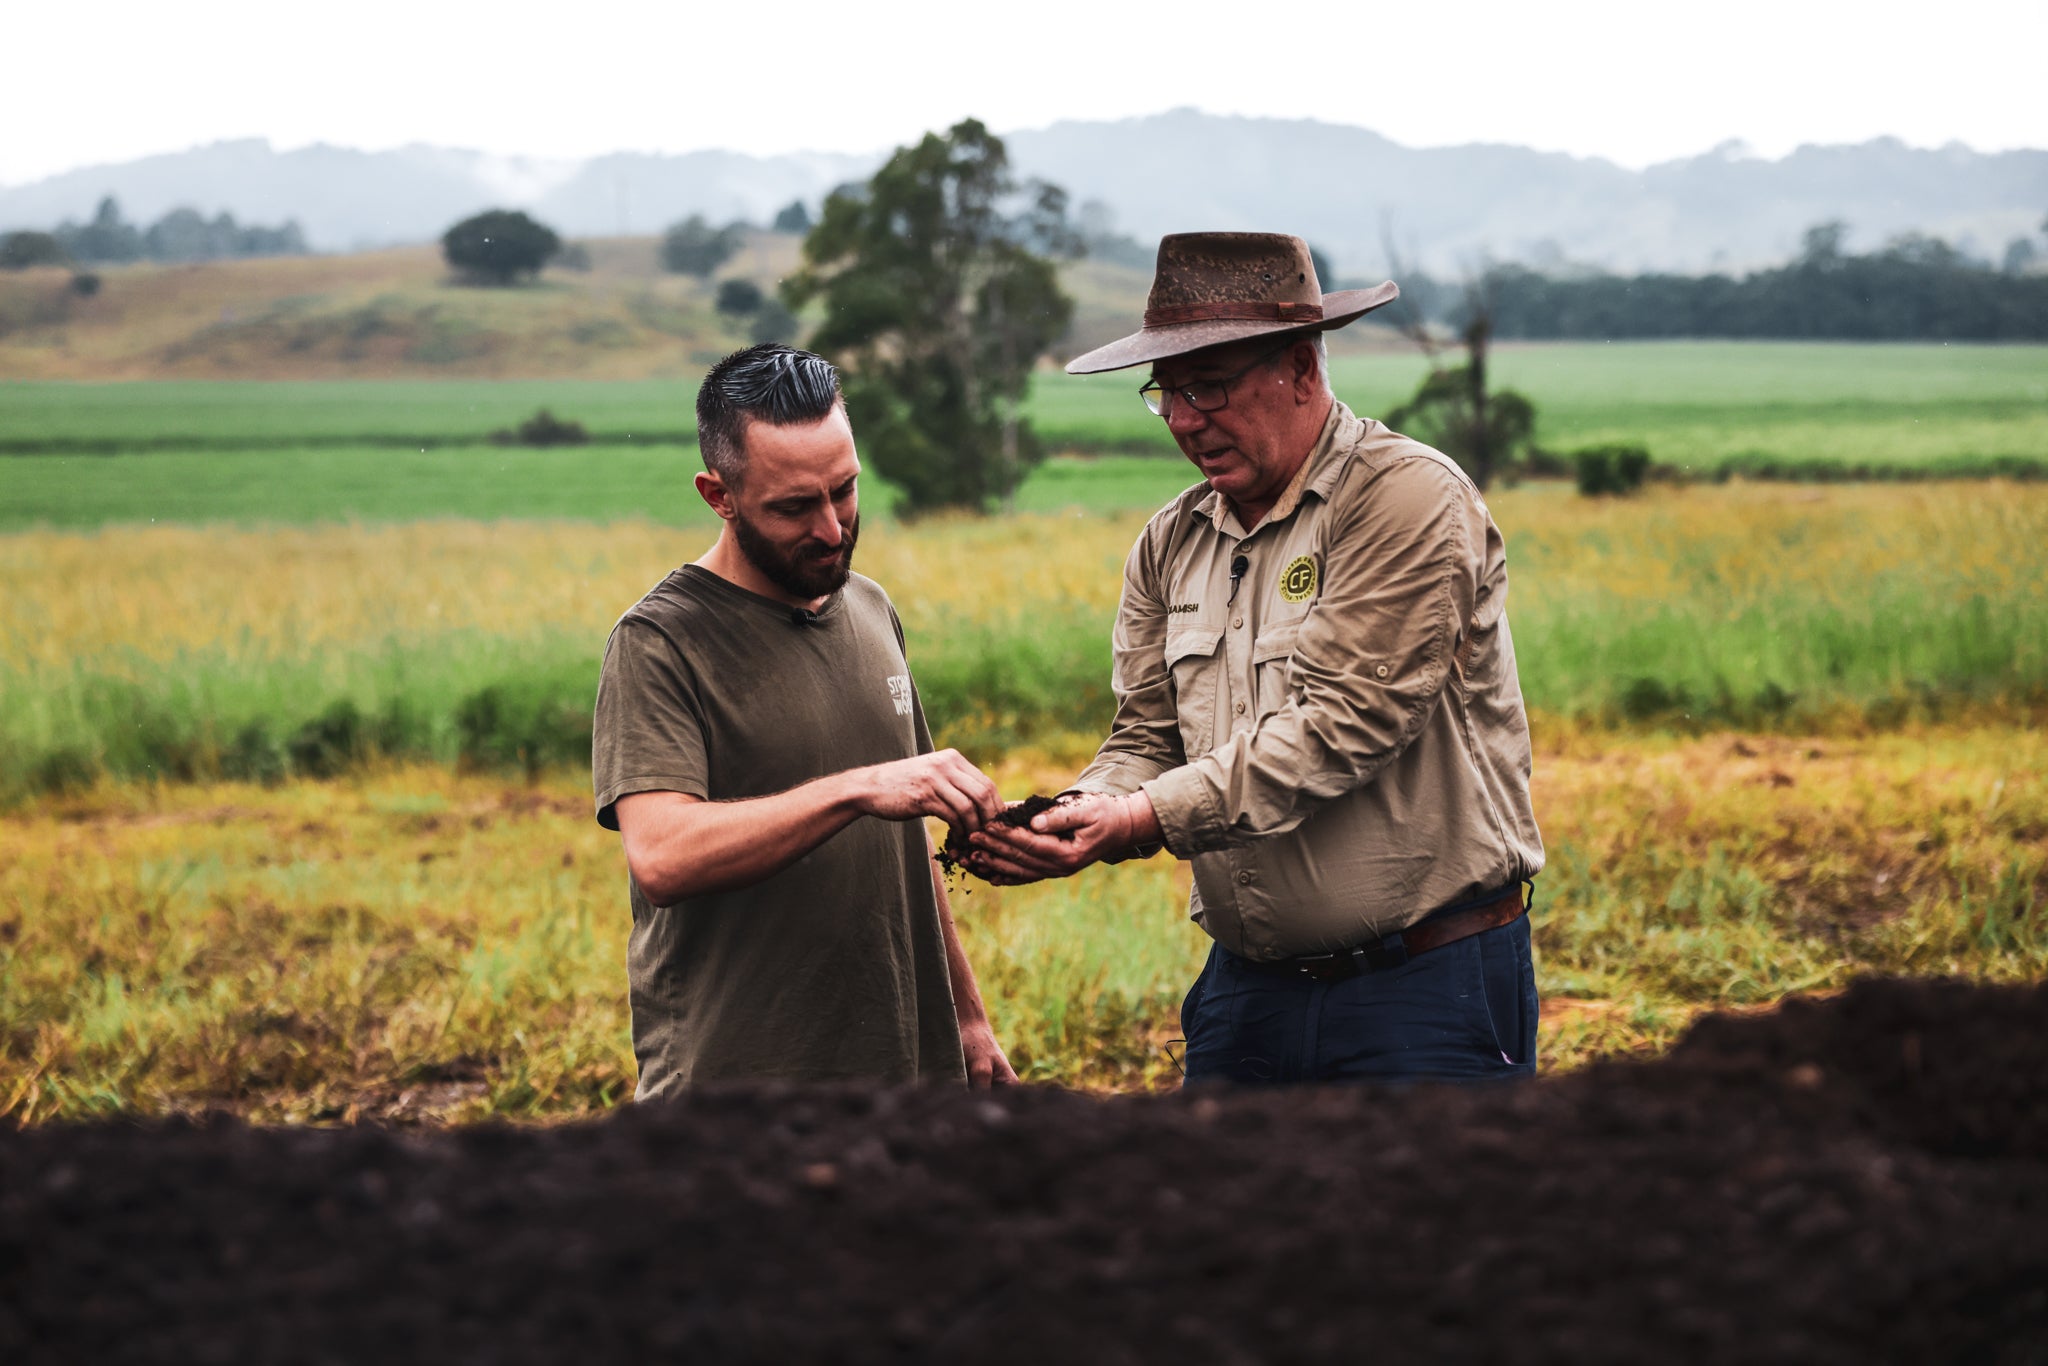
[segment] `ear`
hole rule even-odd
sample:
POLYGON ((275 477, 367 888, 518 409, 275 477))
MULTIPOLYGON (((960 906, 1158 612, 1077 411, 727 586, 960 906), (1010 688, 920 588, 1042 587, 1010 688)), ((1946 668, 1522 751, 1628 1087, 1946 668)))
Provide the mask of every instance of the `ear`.
POLYGON ((1291 364, 1291 392, 1298 406, 1314 402, 1324 392, 1318 354, 1312 337, 1296 343, 1287 354, 1291 364))
POLYGON ((731 521, 736 514, 732 490, 715 474, 707 470, 696 474, 693 481, 697 491, 706 503, 721 519, 731 521))

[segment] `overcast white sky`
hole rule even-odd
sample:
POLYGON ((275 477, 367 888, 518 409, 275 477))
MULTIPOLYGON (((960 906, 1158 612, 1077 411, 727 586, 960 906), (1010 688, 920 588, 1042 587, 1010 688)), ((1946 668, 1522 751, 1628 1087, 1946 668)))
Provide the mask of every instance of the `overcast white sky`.
POLYGON ((2048 48, 2048 1, 1950 0, 1938 5, 1735 0, 1685 6, 1599 0, 1380 4, 1357 0, 1126 5, 1045 0, 1016 5, 778 0, 471 4, 423 0, 285 4, 272 0, 104 0, 81 11, 46 3, 11 7, 0 96, 0 185, 226 138, 265 137, 281 149, 322 141, 371 150, 418 142, 548 158, 719 147, 755 153, 882 150, 971 114, 1000 130, 1148 114, 1187 104, 1215 113, 1312 118, 1367 127, 1412 146, 1501 141, 1643 165, 1741 139, 1768 157, 1799 146, 1892 135, 1924 147, 1958 140, 1980 150, 2048 146, 2041 65, 2048 48))

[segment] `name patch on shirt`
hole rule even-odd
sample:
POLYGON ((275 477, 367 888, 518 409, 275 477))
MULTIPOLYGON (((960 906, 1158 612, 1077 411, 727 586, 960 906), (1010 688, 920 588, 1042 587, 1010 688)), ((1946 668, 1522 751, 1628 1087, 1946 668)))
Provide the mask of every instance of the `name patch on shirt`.
POLYGON ((887 682, 896 714, 901 715, 910 715, 912 711, 912 697, 911 680, 908 674, 889 676, 887 682))
POLYGON ((1200 603, 1172 604, 1168 610, 1169 614, 1192 614, 1198 612, 1200 607, 1200 603))
POLYGON ((1288 563, 1280 575, 1278 586, 1281 597, 1287 602, 1296 603, 1305 601, 1313 595, 1317 586, 1318 576, 1316 564, 1311 557, 1304 555, 1297 557, 1288 563))

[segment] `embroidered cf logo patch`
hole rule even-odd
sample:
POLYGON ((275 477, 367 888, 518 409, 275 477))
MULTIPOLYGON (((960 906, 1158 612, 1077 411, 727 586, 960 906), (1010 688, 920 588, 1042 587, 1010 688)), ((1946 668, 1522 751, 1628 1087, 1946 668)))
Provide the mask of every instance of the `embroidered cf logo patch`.
POLYGON ((1318 578, 1315 561, 1309 556, 1303 555, 1295 558, 1286 565, 1279 579, 1279 590, 1282 598, 1289 603, 1303 602, 1312 596, 1316 589, 1318 578))

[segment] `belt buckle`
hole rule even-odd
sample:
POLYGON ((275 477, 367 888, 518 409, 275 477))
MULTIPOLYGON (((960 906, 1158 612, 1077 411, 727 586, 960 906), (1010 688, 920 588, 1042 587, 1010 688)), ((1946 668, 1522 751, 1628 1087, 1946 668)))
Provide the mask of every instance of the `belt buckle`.
POLYGON ((1360 970, 1354 959, 1355 950, 1341 953, 1331 953, 1299 957, 1293 961, 1296 969, 1305 976, 1318 982, 1327 983, 1345 980, 1358 974, 1360 970))
POLYGON ((1397 932, 1352 951, 1364 958, 1374 972, 1401 967, 1409 961, 1410 954, 1401 934, 1397 932))

